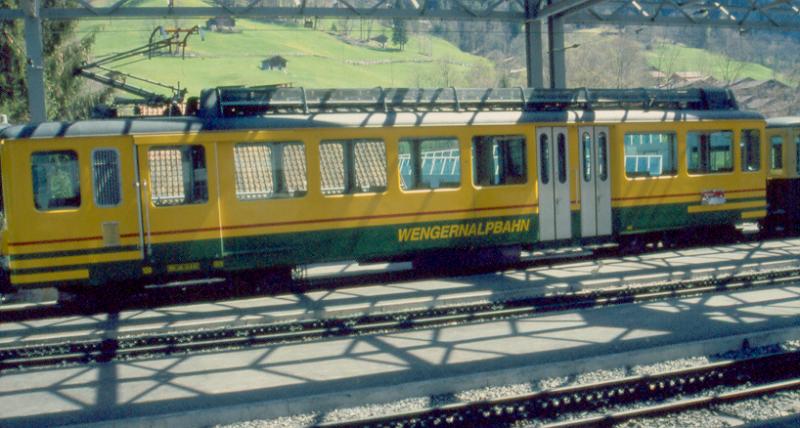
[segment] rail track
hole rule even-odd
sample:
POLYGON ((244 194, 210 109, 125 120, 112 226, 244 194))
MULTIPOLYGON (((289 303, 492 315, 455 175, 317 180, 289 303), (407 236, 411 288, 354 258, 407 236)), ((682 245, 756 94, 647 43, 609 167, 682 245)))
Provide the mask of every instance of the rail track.
POLYGON ((352 336, 502 319, 555 311, 649 301, 672 297, 683 297, 705 293, 735 290, 760 286, 772 286, 800 281, 800 268, 786 269, 629 287, 619 287, 496 301, 457 304, 445 307, 397 309, 390 313, 364 314, 318 319, 276 322, 237 326, 233 325, 214 329, 170 331, 156 334, 129 332, 124 336, 87 338, 59 337, 40 343, 0 348, 0 371, 70 363, 108 362, 113 360, 247 347, 312 340, 333 337, 352 336))
POLYGON ((358 420, 322 423, 316 426, 325 428, 354 427, 512 426, 522 426, 519 421, 530 421, 551 428, 565 428, 611 426, 631 419, 652 417, 699 408, 708 408, 718 404, 762 396, 779 391, 800 389, 800 350, 712 364, 653 375, 627 377, 622 379, 589 384, 557 388, 543 391, 476 402, 456 403, 358 420), (617 410, 618 408, 637 404, 637 408, 617 410), (588 412, 598 413, 590 417, 579 417, 588 412))

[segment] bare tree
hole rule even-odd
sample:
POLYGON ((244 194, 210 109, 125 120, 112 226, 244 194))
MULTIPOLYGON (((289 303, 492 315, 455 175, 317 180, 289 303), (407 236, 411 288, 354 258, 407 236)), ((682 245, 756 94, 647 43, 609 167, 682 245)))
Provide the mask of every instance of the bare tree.
POLYGON ((480 88, 497 86, 496 70, 486 62, 481 61, 471 67, 464 77, 465 79, 465 84, 470 87, 476 87, 480 88))
POLYGON ((574 87, 585 86, 589 87, 620 88, 650 86, 652 82, 648 74, 649 67, 642 53, 644 47, 638 42, 621 31, 601 31, 582 34, 567 41, 567 45, 576 47, 567 51, 568 71, 568 85, 574 87))
POLYGON ((742 33, 731 31, 733 30, 719 29, 715 38, 714 36, 709 43, 709 49, 716 53, 709 57, 709 64, 714 74, 727 86, 729 86, 741 77, 744 70, 747 64, 742 60, 741 55, 744 45, 742 33))
POLYGON ((660 39, 655 48, 655 62, 654 66, 659 74, 656 80, 657 87, 668 88, 672 85, 671 76, 677 71, 676 64, 679 54, 679 50, 673 48, 674 44, 664 39, 660 39))

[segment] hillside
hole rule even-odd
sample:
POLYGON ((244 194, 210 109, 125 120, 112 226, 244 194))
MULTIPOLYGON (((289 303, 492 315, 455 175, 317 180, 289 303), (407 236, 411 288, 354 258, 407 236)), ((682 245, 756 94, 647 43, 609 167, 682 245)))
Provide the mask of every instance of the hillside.
POLYGON ((692 72, 707 75, 719 81, 730 81, 745 78, 757 80, 764 80, 775 79, 784 83, 791 83, 788 78, 763 65, 751 62, 735 60, 724 54, 711 52, 704 49, 692 48, 676 44, 663 44, 646 52, 645 56, 651 66, 666 74, 670 74, 674 72, 692 72))
MULTIPOLYGON (((366 20, 318 20, 313 28, 306 28, 303 21, 272 22, 238 19, 230 32, 205 31, 189 38, 185 59, 175 56, 140 57, 112 65, 113 69, 137 76, 187 88, 189 95, 197 95, 202 88, 215 86, 285 84, 310 87, 417 87, 525 85, 524 37, 508 33, 500 28, 442 26, 434 23, 419 24, 419 33, 409 32, 409 40, 402 50, 390 42, 383 45, 373 39, 381 34, 391 41, 392 31, 386 22, 366 20), (278 55, 288 62, 285 70, 261 70, 261 62, 278 55), (471 52, 481 52, 491 59, 463 52, 458 46, 471 52), (466 37, 480 46, 466 46, 461 37, 466 37)), ((724 45, 721 38, 707 38, 718 44, 701 49, 673 42, 676 35, 651 29, 571 28, 567 34, 568 85, 576 87, 674 87, 669 80, 676 73, 687 73, 712 78, 704 81, 723 86, 745 79, 760 81, 774 80, 790 87, 796 86, 799 75, 781 73, 755 62, 734 60, 743 46, 755 51, 757 45, 748 46, 748 38, 736 38, 724 45)), ((113 21, 85 21, 80 24, 81 34, 94 33, 96 37, 93 54, 98 57, 144 45, 155 27, 178 28, 205 27, 205 20, 113 21)), ((166 94, 165 89, 137 82, 129 78, 127 82, 166 94)), ((163 0, 134 0, 131 5, 159 5, 163 0)), ((181 0, 181 6, 200 5, 202 0, 181 0)), ((771 52, 765 52, 761 59, 772 58, 771 52)))
MULTIPOLYGON (((292 23, 269 23, 238 19, 233 32, 204 31, 203 37, 193 34, 188 40, 185 59, 175 56, 140 57, 113 64, 110 68, 137 76, 187 88, 191 96, 206 87, 232 85, 260 85, 289 83, 295 86, 322 87, 427 86, 467 86, 477 69, 481 78, 488 78, 486 85, 493 84, 493 67, 490 60, 463 52, 448 42, 432 36, 409 35, 409 41, 402 51, 389 42, 383 47, 375 41, 362 41, 360 35, 366 36, 366 29, 359 34, 358 28, 346 34, 341 29, 346 23, 335 21, 319 21, 316 30, 292 23), (285 70, 260 70, 261 61, 277 55, 288 60, 285 70)), ((96 40, 93 52, 95 58, 145 45, 153 29, 160 25, 166 28, 190 28, 195 25, 204 26, 206 21, 182 20, 175 22, 116 21, 112 24, 93 21, 81 22, 81 33, 95 32, 96 40)), ((382 34, 391 40, 392 30, 373 21, 369 33, 372 38, 382 34)), ((140 84, 128 79, 129 83, 140 84)))

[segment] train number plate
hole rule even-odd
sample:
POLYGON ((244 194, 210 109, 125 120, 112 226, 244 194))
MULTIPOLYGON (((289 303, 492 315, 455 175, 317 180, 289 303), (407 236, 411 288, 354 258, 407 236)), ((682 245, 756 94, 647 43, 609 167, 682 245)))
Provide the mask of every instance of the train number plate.
POLYGON ((191 263, 173 264, 167 265, 167 271, 170 273, 175 273, 188 272, 200 270, 200 262, 193 262, 191 263))

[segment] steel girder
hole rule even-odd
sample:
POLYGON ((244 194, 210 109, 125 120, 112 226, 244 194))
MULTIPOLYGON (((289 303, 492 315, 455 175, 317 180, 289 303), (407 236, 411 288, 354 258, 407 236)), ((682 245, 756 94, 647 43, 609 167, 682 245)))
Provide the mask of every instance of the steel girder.
MULTIPOLYGON (((691 25, 733 27, 744 29, 773 29, 787 31, 800 31, 800 0, 533 0, 239 0, 209 0, 206 6, 181 7, 181 0, 172 0, 172 6, 158 7, 143 7, 127 6, 132 0, 78 0, 75 8, 41 8, 38 15, 43 19, 137 18, 172 17, 197 18, 229 15, 239 17, 309 17, 431 20, 496 20, 525 22, 563 16, 568 23, 647 25, 691 25)), ((21 9, 0 9, 0 19, 23 19, 27 12, 21 9)))
POLYGON ((730 0, 720 1, 698 0, 605 0, 601 3, 577 9, 566 18, 569 23, 605 24, 680 26, 706 26, 728 28, 737 28, 743 31, 753 29, 787 31, 800 31, 800 0, 730 0))

